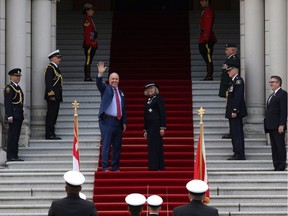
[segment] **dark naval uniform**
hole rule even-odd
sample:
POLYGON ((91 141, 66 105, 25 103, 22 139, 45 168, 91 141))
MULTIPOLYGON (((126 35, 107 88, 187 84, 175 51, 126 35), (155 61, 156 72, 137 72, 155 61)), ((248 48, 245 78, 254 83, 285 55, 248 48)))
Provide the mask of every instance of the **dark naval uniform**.
POLYGON ((18 144, 20 136, 22 123, 24 119, 23 108, 24 99, 24 95, 19 85, 11 81, 10 83, 6 85, 4 90, 4 94, 5 114, 7 120, 9 116, 10 117, 13 117, 13 123, 9 123, 8 137, 7 148, 7 161, 18 160, 18 144))
MULTIPOLYGON (((228 70, 224 69, 222 71, 220 83, 219 94, 218 92, 219 97, 226 98, 228 93, 227 91, 230 85, 231 79, 227 73, 227 71, 228 70)), ((228 65, 232 63, 232 62, 237 64, 240 67, 240 59, 238 55, 236 53, 229 56, 224 63, 224 65, 228 65)), ((239 70, 240 73, 240 68, 239 70)))
POLYGON ((144 107, 144 129, 147 133, 148 151, 148 166, 149 170, 164 170, 165 166, 164 165, 164 153, 163 140, 160 134, 160 129, 166 129, 166 112, 164 104, 163 99, 160 95, 151 95, 147 100, 144 107))
POLYGON ((231 133, 233 149, 234 155, 232 158, 236 160, 237 159, 242 160, 240 159, 245 159, 244 138, 243 125, 242 121, 243 117, 247 116, 247 110, 245 101, 244 96, 244 82, 242 78, 238 75, 231 81, 231 82, 230 86, 228 90, 228 96, 226 108, 225 118, 229 119, 230 131, 231 133), (232 113, 237 113, 237 117, 236 118, 232 118, 232 113))
POLYGON ((48 216, 73 216, 71 215, 80 216, 98 216, 97 211, 94 204, 93 203, 86 200, 81 199, 78 195, 68 195, 67 197, 59 200, 53 201, 51 206, 49 210, 48 216))
POLYGON ((45 82, 46 86, 45 93, 45 97, 44 97, 47 102, 46 124, 46 139, 52 139, 56 138, 55 131, 55 126, 57 119, 59 111, 60 105, 60 101, 61 103, 63 99, 62 96, 62 90, 63 80, 59 67, 55 67, 57 66, 51 62, 47 67, 45 71, 45 82))

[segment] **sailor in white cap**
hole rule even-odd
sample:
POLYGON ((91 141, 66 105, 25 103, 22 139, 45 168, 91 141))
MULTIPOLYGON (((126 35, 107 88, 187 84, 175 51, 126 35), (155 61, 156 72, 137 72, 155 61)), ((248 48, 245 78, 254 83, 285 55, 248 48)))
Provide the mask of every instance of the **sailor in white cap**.
POLYGON ((60 69, 59 68, 59 63, 60 65, 62 55, 61 55, 59 50, 56 50, 47 55, 50 61, 50 62, 46 68, 45 71, 45 93, 44 98, 47 102, 46 122, 45 129, 45 137, 46 139, 57 140, 61 139, 60 137, 56 136, 55 131, 55 126, 57 119, 59 111, 60 105, 63 99, 62 96, 62 92, 63 80, 60 69))
POLYGON ((218 211, 218 210, 212 207, 203 204, 203 200, 206 192, 208 190, 208 186, 206 182, 199 180, 194 179, 194 180, 189 181, 186 185, 186 189, 188 190, 188 195, 190 202, 188 204, 176 207, 173 210, 173 216, 199 216, 197 215, 206 216, 219 216, 218 211))
POLYGON ((137 193, 133 193, 126 196, 125 201, 128 205, 128 210, 130 214, 130 216, 140 216, 143 209, 143 206, 146 201, 146 199, 144 195, 137 193))
POLYGON ((156 195, 152 195, 147 198, 147 200, 149 216, 159 215, 159 213, 161 209, 161 204, 163 203, 163 199, 160 196, 156 195))
POLYGON ((59 200, 53 201, 49 210, 48 215, 49 216, 72 216, 70 215, 79 216, 98 216, 94 203, 91 202, 86 200, 86 196, 84 194, 85 198, 85 199, 81 198, 80 192, 82 188, 82 185, 85 181, 85 177, 80 172, 76 171, 69 171, 64 174, 64 179, 66 183, 65 190, 66 188, 67 197, 64 198, 59 200))

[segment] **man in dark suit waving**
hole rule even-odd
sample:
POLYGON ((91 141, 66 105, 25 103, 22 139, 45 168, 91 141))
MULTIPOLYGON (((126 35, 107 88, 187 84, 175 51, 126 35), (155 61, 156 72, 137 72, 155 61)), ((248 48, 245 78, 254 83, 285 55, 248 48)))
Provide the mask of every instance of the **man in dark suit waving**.
POLYGON ((285 136, 285 132, 287 128, 286 124, 287 120, 287 92, 281 88, 282 82, 281 77, 277 76, 271 76, 269 83, 271 88, 273 92, 269 97, 267 101, 267 105, 266 109, 264 122, 265 132, 269 134, 271 142, 272 154, 273 164, 276 171, 284 171, 286 168, 286 157, 285 136))
POLYGON ((123 133, 126 129, 126 117, 125 98, 123 92, 118 88, 119 80, 119 76, 116 72, 112 72, 108 77, 109 85, 105 84, 103 81, 103 75, 106 69, 103 62, 99 62, 97 66, 98 66, 98 74, 96 78, 96 83, 97 87, 101 94, 101 102, 98 116, 99 120, 99 125, 101 133, 102 143, 102 171, 106 172, 110 171, 108 166, 110 145, 112 145, 112 171, 120 171, 120 156, 122 144, 122 139, 123 133))
POLYGON ((218 216, 218 210, 212 207, 203 204, 203 200, 205 196, 206 191, 208 190, 208 186, 206 182, 205 182, 201 180, 195 179, 190 181, 186 184, 186 188, 189 192, 188 194, 190 202, 191 203, 189 203, 185 205, 179 206, 173 209, 173 216, 200 216, 198 215, 205 216, 218 216))

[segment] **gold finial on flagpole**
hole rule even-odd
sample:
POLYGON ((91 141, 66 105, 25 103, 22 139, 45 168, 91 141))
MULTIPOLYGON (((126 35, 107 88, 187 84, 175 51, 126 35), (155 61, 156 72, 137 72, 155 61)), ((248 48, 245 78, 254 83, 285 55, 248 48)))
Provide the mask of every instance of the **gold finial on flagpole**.
POLYGON ((78 116, 77 111, 78 108, 79 110, 79 104, 75 99, 73 103, 72 103, 74 110, 74 116, 78 116))
POLYGON ((203 124, 203 115, 205 114, 205 110, 202 106, 198 111, 198 115, 200 116, 200 124, 203 124))

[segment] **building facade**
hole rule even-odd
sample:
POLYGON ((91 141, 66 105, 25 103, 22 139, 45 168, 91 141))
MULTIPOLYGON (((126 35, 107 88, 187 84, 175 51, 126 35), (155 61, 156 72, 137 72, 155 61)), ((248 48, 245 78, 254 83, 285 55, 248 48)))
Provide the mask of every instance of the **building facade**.
MULTIPOLYGON (((0 0, 0 83, 2 91, 9 80, 8 71, 16 67, 21 68, 23 76, 20 84, 25 95, 25 102, 24 106, 25 118, 22 128, 22 132, 20 144, 24 146, 28 144, 29 137, 44 137, 44 131, 46 108, 46 103, 43 99, 44 93, 44 82, 43 75, 45 66, 48 62, 47 54, 56 49, 56 17, 59 0, 0 0)), ((282 77, 283 81, 283 89, 287 90, 288 55, 287 53, 288 45, 287 41, 288 31, 288 5, 287 0, 223 0, 222 4, 230 3, 237 4, 240 11, 240 38, 241 60, 241 73, 245 80, 246 88, 246 99, 248 108, 249 116, 246 120, 245 127, 246 135, 254 137, 263 133, 263 119, 266 100, 270 93, 270 88, 268 82, 271 75, 278 75, 282 77)), ((5 123, 3 102, 4 98, 3 94, 0 94, 1 107, 0 111, 0 133, 1 139, 0 148, 3 147, 6 139, 5 123)), ((111 11, 111 5, 116 3, 113 1, 97 1, 104 11, 108 6, 111 11)), ((198 5, 199 1, 193 1, 189 4, 193 9, 193 5, 198 5)))

